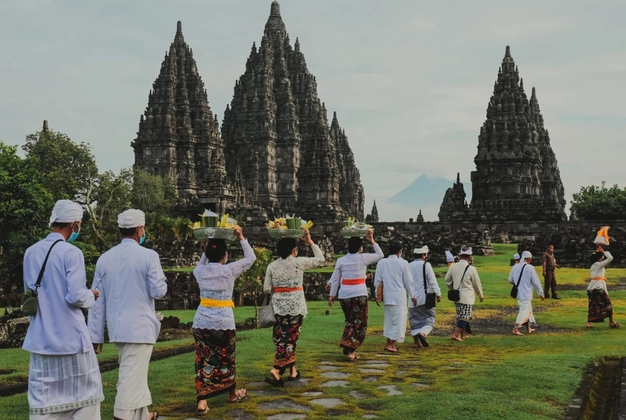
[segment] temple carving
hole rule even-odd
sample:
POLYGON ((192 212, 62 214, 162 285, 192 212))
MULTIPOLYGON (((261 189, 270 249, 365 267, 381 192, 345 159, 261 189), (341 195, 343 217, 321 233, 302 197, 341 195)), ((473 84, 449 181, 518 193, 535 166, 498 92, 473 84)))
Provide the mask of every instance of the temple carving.
POLYGON ((527 95, 508 45, 494 87, 494 92, 487 106, 487 117, 480 130, 477 154, 474 160, 477 169, 471 173, 472 199, 469 205, 465 202, 465 192, 458 174, 455 185, 446 191, 439 213, 439 221, 496 221, 519 220, 554 221, 566 220, 564 190, 555 155, 551 147, 549 133, 545 127, 534 87, 530 100, 527 95))
POLYGON ((295 212, 299 216, 317 221, 336 221, 352 216, 362 220, 364 212, 364 192, 355 160, 344 129, 340 125, 335 112, 329 125, 326 105, 318 98, 316 78, 309 72, 298 39, 292 47, 281 15, 279 3, 274 0, 259 48, 253 44, 244 73, 235 84, 232 102, 226 108, 221 133, 217 117, 212 111, 190 47, 185 43, 179 21, 176 35, 149 96, 148 106, 140 121, 137 139, 132 143, 135 153, 135 166, 163 176, 171 177, 179 192, 179 208, 205 207, 237 214, 243 209, 259 208, 268 218, 295 212))

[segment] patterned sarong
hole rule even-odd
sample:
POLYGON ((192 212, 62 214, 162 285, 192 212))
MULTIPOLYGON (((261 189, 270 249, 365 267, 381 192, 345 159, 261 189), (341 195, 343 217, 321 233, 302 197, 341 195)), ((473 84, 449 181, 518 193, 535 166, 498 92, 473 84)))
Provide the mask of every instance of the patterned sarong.
POLYGON ((345 317, 345 325, 340 345, 343 349, 343 354, 348 354, 353 352, 362 345, 366 335, 368 319, 368 306, 367 295, 357 297, 339 300, 345 317))
POLYGON ((456 326, 464 330, 469 333, 471 333, 471 330, 469 322, 472 318, 472 313, 473 305, 466 304, 455 302, 456 316, 457 321, 456 326))
POLYGON ((273 328, 273 339, 275 346, 275 351, 274 368, 278 370, 281 375, 289 368, 295 365, 296 359, 296 352, 297 342, 300 334, 304 316, 302 315, 281 315, 275 314, 276 322, 273 328))
POLYGON ((236 387, 236 366, 235 359, 236 341, 235 330, 217 330, 201 329, 195 328, 193 332, 196 350, 195 365, 196 372, 195 383, 198 401, 227 392, 236 387))
POLYGON ((435 308, 428 308, 424 305, 420 305, 418 306, 409 308, 409 320, 411 331, 411 335, 414 336, 419 333, 427 335, 431 332, 434 327, 435 323, 435 308))
POLYGON ((588 322, 596 323, 597 322, 604 322, 604 318, 608 318, 613 315, 612 303, 607 293, 601 289, 593 289, 587 291, 588 299, 588 322))

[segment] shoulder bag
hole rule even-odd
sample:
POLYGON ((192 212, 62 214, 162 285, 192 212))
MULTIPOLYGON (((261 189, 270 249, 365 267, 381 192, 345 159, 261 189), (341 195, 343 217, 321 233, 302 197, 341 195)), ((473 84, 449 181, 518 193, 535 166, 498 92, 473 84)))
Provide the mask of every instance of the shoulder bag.
POLYGON ((526 264, 524 264, 524 265, 520 271, 520 274, 518 278, 517 284, 515 284, 513 285, 511 290, 510 295, 513 298, 517 298, 518 292, 518 287, 520 283, 524 268, 525 268, 526 264))
MULTIPOLYGON (((458 288, 454 290, 454 285, 452 281, 452 289, 448 291, 448 299, 452 301, 457 302, 460 300, 460 292, 458 288)), ((462 277, 459 283, 459 288, 469 267, 469 263, 465 269, 463 273, 462 277)))
POLYGON ((37 298, 38 294, 38 289, 41 285, 42 280, 47 262, 52 249, 56 244, 63 241, 61 238, 52 244, 46 256, 42 266, 39 273, 37 280, 35 284, 35 289, 29 289, 22 294, 21 299, 21 303, 20 307, 22 312, 26 315, 30 316, 34 316, 37 314, 38 306, 38 302, 37 298))
POLYGON ((271 301, 271 294, 266 294, 262 306, 258 310, 258 324, 259 328, 264 328, 273 327, 276 322, 275 316, 273 308, 271 301))
POLYGON ((427 291, 426 269, 426 262, 424 262, 423 267, 423 273, 424 289, 426 298, 425 299, 425 307, 428 308, 434 308, 436 305, 436 293, 433 292, 429 293, 427 291))

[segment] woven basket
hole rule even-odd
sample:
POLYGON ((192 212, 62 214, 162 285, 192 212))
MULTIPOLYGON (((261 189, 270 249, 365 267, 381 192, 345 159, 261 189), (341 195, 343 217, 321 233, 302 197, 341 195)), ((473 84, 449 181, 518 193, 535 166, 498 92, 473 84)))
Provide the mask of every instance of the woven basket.
POLYGON ((279 239, 282 238, 290 238, 299 239, 304 236, 304 229, 269 229, 268 227, 268 232, 270 237, 279 239))
POLYGON ((340 233, 342 237, 347 238, 355 237, 364 238, 367 236, 368 229, 362 229, 346 228, 342 228, 340 233))
POLYGON ((194 237, 199 240, 212 239, 222 239, 226 241, 234 241, 236 236, 234 230, 229 228, 205 227, 201 227, 193 230, 194 237))

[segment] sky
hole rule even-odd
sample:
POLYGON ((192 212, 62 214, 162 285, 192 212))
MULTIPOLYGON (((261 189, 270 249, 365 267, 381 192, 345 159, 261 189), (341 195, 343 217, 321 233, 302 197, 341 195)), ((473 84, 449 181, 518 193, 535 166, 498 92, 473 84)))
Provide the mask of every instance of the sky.
MULTIPOLYGON (((463 182, 469 182, 481 127, 506 46, 510 45, 528 96, 534 86, 559 165, 567 202, 583 186, 604 182, 626 186, 626 173, 621 166, 626 159, 626 31, 623 24, 626 2, 622 0, 525 0, 438 1, 406 0, 282 0, 281 13, 292 43, 298 38, 310 72, 316 76, 319 95, 331 115, 336 111, 354 152, 366 196, 366 214, 375 199, 381 220, 407 220, 419 210, 385 202, 422 174, 454 180, 458 171, 463 182)), ((0 141, 21 146, 26 135, 39 131, 45 118, 52 129, 91 145, 100 170, 118 171, 133 164, 133 140, 151 88, 176 31, 176 21, 181 20, 186 42, 191 46, 213 110, 222 119, 225 107, 232 98, 235 81, 242 75, 253 41, 259 44, 270 10, 271 0, 106 0, 0 0, 0 141)), ((426 220, 436 220, 437 205, 424 202, 426 220)))

